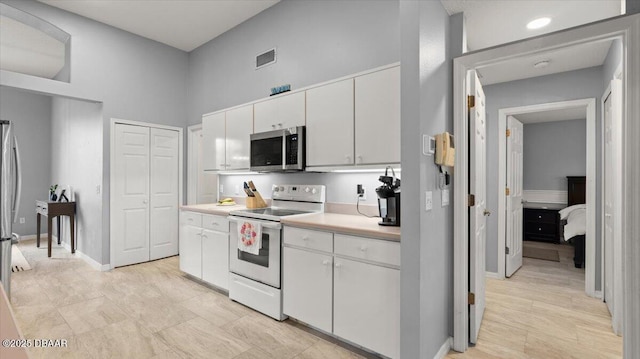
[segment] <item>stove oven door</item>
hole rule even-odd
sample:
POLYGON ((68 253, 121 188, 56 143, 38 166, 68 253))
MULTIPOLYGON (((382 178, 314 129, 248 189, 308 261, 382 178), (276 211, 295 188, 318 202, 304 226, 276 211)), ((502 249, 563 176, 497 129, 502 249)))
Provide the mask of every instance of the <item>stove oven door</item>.
POLYGON ((248 219, 245 218, 229 216, 230 224, 230 243, 229 248, 230 252, 229 263, 231 272, 276 288, 280 288, 281 280, 281 224, 276 222, 252 219, 249 221, 261 223, 262 232, 262 247, 257 255, 238 250, 238 224, 248 219))

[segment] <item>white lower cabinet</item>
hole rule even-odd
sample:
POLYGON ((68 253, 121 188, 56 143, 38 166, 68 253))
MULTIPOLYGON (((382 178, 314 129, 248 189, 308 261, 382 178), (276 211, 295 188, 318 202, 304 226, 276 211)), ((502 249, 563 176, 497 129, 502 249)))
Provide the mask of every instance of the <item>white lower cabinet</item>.
POLYGON ((202 280, 221 288, 228 289, 229 271, 229 259, 228 255, 229 251, 229 233, 218 232, 204 229, 202 233, 202 280))
POLYGON ((293 248, 285 247, 283 261, 283 310, 285 314, 297 319, 326 332, 332 332, 332 302, 333 292, 332 288, 333 272, 333 259, 331 254, 322 254, 293 248))
POLYGON ((334 267, 334 315, 333 331, 335 335, 391 358, 399 358, 400 290, 400 270, 352 260, 336 257, 334 267))
POLYGON ((390 358, 400 358, 400 297, 399 242, 395 242, 284 226, 283 277, 283 308, 284 314, 343 339, 390 358))
POLYGON ((228 290, 229 266, 229 223, 225 217, 185 211, 181 213, 180 228, 180 270, 222 289, 228 290))

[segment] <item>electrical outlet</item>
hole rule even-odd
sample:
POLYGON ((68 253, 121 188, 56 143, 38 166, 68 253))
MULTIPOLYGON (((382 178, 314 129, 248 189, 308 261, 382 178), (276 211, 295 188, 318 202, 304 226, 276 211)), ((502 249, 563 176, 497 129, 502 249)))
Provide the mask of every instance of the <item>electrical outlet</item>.
POLYGON ((425 194, 425 211, 431 211, 433 207, 433 200, 432 191, 426 191, 425 194))
POLYGON ((19 219, 19 223, 21 224, 25 224, 25 219, 24 217, 20 217, 19 219))
POLYGON ((360 199, 365 200, 366 200, 366 188, 361 185, 363 184, 358 184, 357 187, 357 194, 360 199))
POLYGON ((223 184, 220 184, 219 187, 219 193, 224 193, 224 189, 223 184))
POLYGON ((235 192, 234 190, 235 195, 239 195, 240 191, 240 189, 239 185, 236 185, 235 188, 235 192))

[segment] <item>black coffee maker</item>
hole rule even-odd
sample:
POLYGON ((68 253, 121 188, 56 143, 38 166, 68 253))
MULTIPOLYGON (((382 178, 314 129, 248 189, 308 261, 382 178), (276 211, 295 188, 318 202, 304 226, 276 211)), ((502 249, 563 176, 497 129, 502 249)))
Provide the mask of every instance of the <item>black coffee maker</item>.
POLYGON ((382 220, 378 225, 389 226, 400 226, 400 179, 397 178, 392 167, 386 167, 384 176, 380 176, 379 180, 384 184, 375 190, 378 196, 379 209, 382 220), (388 176, 388 170, 391 170, 393 176, 388 176))

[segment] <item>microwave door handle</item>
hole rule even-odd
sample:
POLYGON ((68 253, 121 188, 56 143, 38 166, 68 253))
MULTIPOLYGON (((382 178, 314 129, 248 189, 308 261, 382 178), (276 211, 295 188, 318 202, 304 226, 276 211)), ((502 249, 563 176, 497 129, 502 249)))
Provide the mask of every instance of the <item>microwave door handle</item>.
POLYGON ((13 205, 14 216, 13 221, 16 223, 19 215, 22 187, 22 170, 20 154, 19 148, 17 140, 17 137, 14 136, 14 151, 15 157, 16 179, 16 187, 14 195, 14 207, 13 205))

